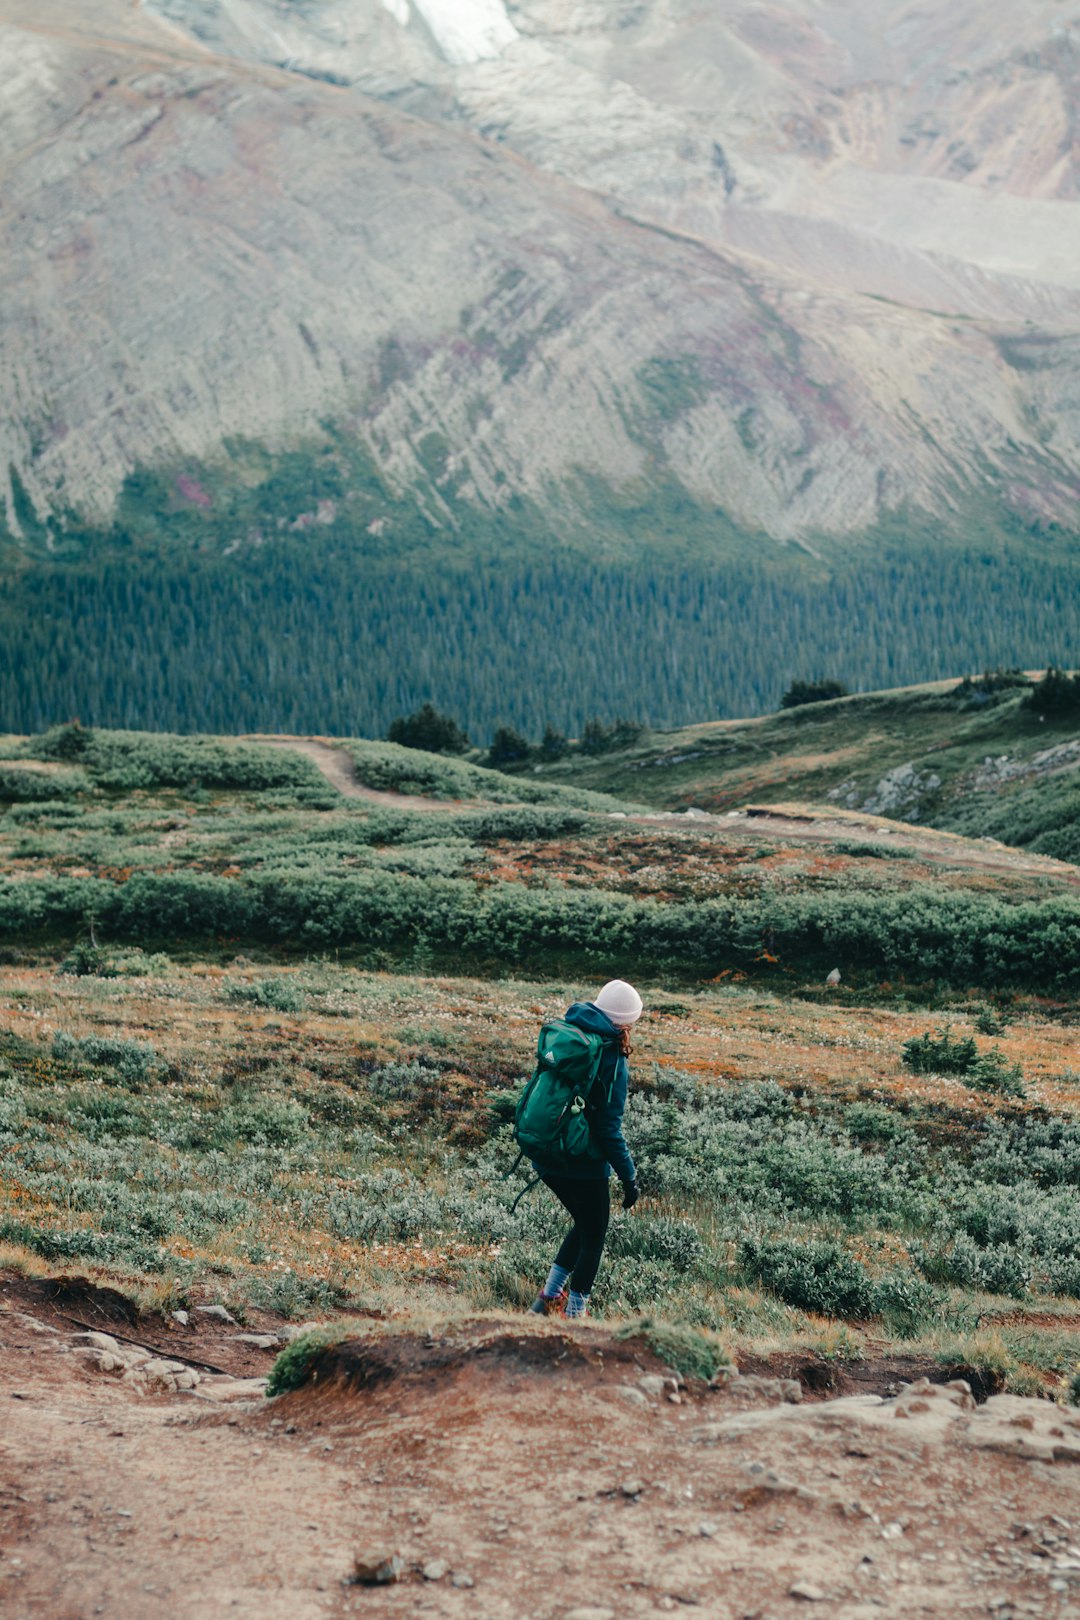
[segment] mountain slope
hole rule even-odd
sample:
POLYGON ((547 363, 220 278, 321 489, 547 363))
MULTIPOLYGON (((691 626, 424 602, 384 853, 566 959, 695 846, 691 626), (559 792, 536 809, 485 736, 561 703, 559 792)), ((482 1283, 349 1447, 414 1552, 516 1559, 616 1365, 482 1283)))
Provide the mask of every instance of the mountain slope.
POLYGON ((643 737, 631 749, 592 758, 579 754, 543 767, 542 779, 570 782, 672 810, 696 808, 739 814, 748 806, 792 802, 907 821, 1003 841, 1080 865, 1080 728, 1075 714, 1044 716, 1032 708, 1023 689, 987 693, 950 681, 842 698, 785 710, 753 720, 721 721, 643 737))
MULTIPOLYGON (((581 524, 580 477, 639 492, 671 485, 747 529, 782 538, 859 530, 906 502, 945 516, 984 480, 1027 522, 1071 521, 1080 464, 1080 413, 1069 349, 1024 325, 1040 298, 1048 331, 1074 320, 1072 288, 969 272, 993 325, 851 296, 852 271, 816 280, 815 259, 841 257, 844 204, 793 260, 779 197, 793 182, 781 159, 745 242, 712 147, 707 181, 727 223, 716 231, 671 162, 702 110, 649 101, 615 70, 660 76, 670 103, 693 98, 647 29, 572 35, 560 52, 539 35, 544 8, 518 8, 504 54, 475 62, 445 60, 479 48, 456 37, 432 0, 403 26, 377 3, 289 8, 169 0, 170 21, 105 0, 88 31, 71 0, 0 0, 8 78, 1 95, 9 205, 0 228, 4 282, 0 374, 16 406, 0 431, 0 462, 15 469, 5 504, 13 533, 52 509, 107 520, 125 477, 140 467, 226 459, 238 436, 280 450, 333 419, 373 458, 390 487, 445 523, 453 500, 497 511, 515 494, 530 497, 571 530, 581 524), (325 84, 310 74, 347 78, 358 61, 357 84, 325 84), (600 76, 607 90, 595 104, 585 99, 600 76)), ((894 296, 919 245, 900 229, 882 280, 894 296)), ((955 269, 934 261, 929 291, 963 315, 955 269)), ((505 32, 495 3, 475 15, 491 53, 505 32)), ((1062 256, 1071 241, 1072 208, 1062 209, 1062 256)), ((176 499, 199 503, 189 479, 176 499)), ((696 35, 678 37, 682 62, 696 35)))

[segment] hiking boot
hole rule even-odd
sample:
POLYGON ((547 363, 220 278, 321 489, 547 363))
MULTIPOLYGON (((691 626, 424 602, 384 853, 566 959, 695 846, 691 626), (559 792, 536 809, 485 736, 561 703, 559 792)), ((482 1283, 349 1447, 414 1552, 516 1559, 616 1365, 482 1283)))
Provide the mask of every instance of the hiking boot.
POLYGON ((552 1297, 540 1293, 528 1308, 529 1312, 539 1315, 564 1315, 568 1299, 568 1291, 564 1289, 552 1297))

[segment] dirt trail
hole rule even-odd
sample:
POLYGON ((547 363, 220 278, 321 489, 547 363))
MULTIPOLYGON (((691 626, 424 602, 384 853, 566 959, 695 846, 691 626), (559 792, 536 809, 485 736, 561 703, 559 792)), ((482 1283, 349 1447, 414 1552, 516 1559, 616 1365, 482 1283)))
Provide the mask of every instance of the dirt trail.
POLYGON ((725 830, 740 841, 752 838, 814 844, 826 847, 839 841, 876 843, 885 848, 904 850, 927 864, 1032 876, 1050 876, 1068 886, 1080 888, 1080 869, 1068 863, 990 841, 985 844, 942 829, 896 821, 857 812, 838 812, 812 806, 750 805, 719 815, 702 812, 650 812, 630 818, 639 821, 708 827, 713 831, 725 830))
POLYGON ((247 734, 243 740, 270 746, 286 748, 311 760, 336 790, 346 797, 360 799, 383 806, 418 811, 451 811, 484 807, 482 802, 445 801, 423 796, 373 789, 361 782, 353 762, 344 749, 323 738, 279 735, 247 734))
MULTIPOLYGON (((696 828, 743 842, 748 838, 773 839, 826 846, 845 840, 881 841, 882 846, 906 850, 928 864, 1029 876, 1050 877, 1080 890, 1080 871, 1074 865, 1000 844, 982 845, 947 831, 865 815, 781 804, 747 806, 722 815, 705 812, 631 812, 614 818, 639 824, 672 825, 691 830, 696 828)), ((346 796, 398 809, 447 812, 491 808, 489 801, 450 801, 373 789, 361 782, 349 754, 325 738, 251 734, 245 740, 289 749, 311 759, 334 788, 346 796)))
POLYGON ((586 1608, 598 1620, 695 1610, 712 1620, 791 1614, 816 1601, 836 1620, 865 1620, 877 1614, 1075 1616, 1080 1485, 1080 1421, 1046 1403, 1003 1397, 977 1410, 956 1386, 916 1389, 883 1406, 875 1395, 789 1405, 792 1387, 749 1377, 678 1392, 645 1347, 615 1342, 601 1326, 492 1320, 462 1325, 451 1334, 371 1336, 327 1353, 316 1384, 277 1401, 243 1399, 217 1410, 190 1396, 138 1396, 114 1377, 91 1371, 66 1325, 7 1286, 0 1298, 0 1606, 14 1620, 141 1620, 166 1614, 179 1620, 341 1620, 348 1615, 444 1617, 453 1620, 560 1620, 586 1608), (377 1589, 347 1583, 360 1550, 401 1558, 399 1581, 377 1589))

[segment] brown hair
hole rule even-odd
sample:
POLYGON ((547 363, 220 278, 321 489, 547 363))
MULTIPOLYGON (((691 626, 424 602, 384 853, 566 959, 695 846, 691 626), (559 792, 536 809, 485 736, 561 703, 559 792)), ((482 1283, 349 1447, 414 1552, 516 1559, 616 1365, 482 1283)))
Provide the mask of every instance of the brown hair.
POLYGON ((629 1058, 633 1050, 630 1039, 630 1031, 628 1027, 622 1027, 619 1031, 620 1052, 622 1056, 629 1058))

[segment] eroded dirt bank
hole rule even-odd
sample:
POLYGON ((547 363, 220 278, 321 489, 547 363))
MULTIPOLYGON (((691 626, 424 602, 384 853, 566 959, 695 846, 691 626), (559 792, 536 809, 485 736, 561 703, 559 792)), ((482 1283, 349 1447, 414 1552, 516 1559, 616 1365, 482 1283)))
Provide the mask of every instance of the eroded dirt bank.
MULTIPOLYGON (((85 1616, 335 1620, 342 1615, 428 1616, 459 1620, 590 1620, 691 1611, 719 1619, 796 1615, 808 1607, 847 1620, 876 1614, 1072 1616, 1080 1612, 1080 1412, 1003 1395, 977 1407, 961 1385, 908 1386, 892 1399, 873 1394, 797 1401, 798 1384, 746 1376, 717 1387, 679 1388, 640 1342, 616 1343, 605 1329, 491 1319, 432 1334, 377 1335, 358 1324, 359 1340, 325 1354, 316 1384, 269 1402, 254 1379, 268 1370, 274 1349, 240 1339, 241 1327, 210 1317, 183 1325, 98 1313, 99 1325, 136 1359, 138 1342, 210 1369, 193 1389, 164 1392, 80 1335, 88 1300, 45 1296, 9 1280, 0 1293, 0 1606, 5 1616, 70 1620, 85 1616), (358 1552, 399 1558, 399 1580, 377 1588, 346 1584, 358 1552)), ((276 1336, 263 1322, 253 1338, 276 1336)))

